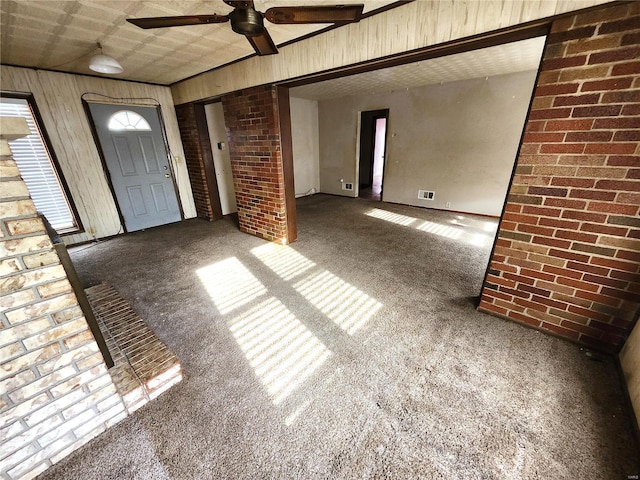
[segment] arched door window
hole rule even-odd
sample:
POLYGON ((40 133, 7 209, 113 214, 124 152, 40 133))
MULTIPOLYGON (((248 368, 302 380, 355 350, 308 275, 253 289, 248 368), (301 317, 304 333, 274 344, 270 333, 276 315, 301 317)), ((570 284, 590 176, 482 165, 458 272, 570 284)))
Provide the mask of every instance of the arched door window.
POLYGON ((110 118, 108 124, 108 131, 150 131, 151 129, 149 124, 142 116, 135 112, 127 110, 122 110, 113 114, 110 118))

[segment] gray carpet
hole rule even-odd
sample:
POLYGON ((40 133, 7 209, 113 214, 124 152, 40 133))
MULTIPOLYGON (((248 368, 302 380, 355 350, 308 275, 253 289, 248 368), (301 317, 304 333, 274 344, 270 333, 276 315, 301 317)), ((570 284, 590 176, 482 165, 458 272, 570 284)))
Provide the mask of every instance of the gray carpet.
POLYGON ((186 378, 178 385, 43 474, 42 479, 320 479, 388 478, 465 479, 623 479, 638 473, 637 449, 613 357, 591 356, 574 344, 477 312, 474 305, 486 267, 496 221, 484 218, 317 194, 298 200, 298 242, 281 249, 238 231, 232 219, 209 223, 196 219, 75 249, 71 256, 86 285, 107 281, 116 287, 179 358, 186 378))

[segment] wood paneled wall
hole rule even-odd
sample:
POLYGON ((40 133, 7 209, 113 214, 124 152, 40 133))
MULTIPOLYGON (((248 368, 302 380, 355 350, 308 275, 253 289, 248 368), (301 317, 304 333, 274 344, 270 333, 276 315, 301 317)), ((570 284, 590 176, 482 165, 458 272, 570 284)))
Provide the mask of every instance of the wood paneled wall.
POLYGON ((460 1, 419 0, 368 18, 281 48, 278 55, 250 58, 221 69, 205 73, 173 85, 172 90, 176 105, 216 96, 248 87, 276 82, 391 55, 446 42, 604 3, 606 0, 502 0, 460 1))
POLYGON ((106 180, 99 155, 81 99, 83 94, 89 92, 120 98, 154 98, 160 103, 170 148, 176 160, 175 173, 186 219, 194 217, 196 213, 170 89, 161 86, 15 67, 0 66, 0 73, 2 80, 2 90, 33 93, 46 130, 86 232, 65 237, 65 242, 71 244, 93 239, 89 232, 92 227, 97 238, 114 235, 120 232, 121 228, 115 202, 106 180))

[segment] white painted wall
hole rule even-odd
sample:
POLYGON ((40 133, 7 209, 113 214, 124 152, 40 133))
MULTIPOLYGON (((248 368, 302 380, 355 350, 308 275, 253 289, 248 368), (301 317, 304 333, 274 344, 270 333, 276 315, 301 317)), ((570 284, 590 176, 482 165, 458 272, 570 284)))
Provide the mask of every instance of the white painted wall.
POLYGON ((209 134, 219 196, 223 215, 237 212, 237 209, 231 164, 226 131, 223 108, 221 102, 205 105, 205 111, 209 134))
POLYGON ((296 196, 302 196, 309 192, 314 193, 320 191, 319 144, 318 101, 290 97, 290 104, 292 131, 292 142, 294 166, 294 179, 296 196))
POLYGON ((64 236, 65 243, 72 244, 93 239, 92 230, 97 238, 115 235, 122 231, 114 199, 108 185, 97 148, 91 132, 90 125, 82 104, 82 94, 91 92, 118 98, 130 99, 153 98, 160 103, 168 141, 174 160, 174 176, 178 185, 178 191, 186 218, 196 217, 196 211, 187 170, 173 102, 170 89, 166 87, 118 80, 6 66, 0 66, 3 90, 11 92, 28 92, 33 94, 46 130, 84 227, 86 233, 64 236))
POLYGON ((473 79, 370 96, 355 96, 319 102, 320 136, 320 190, 326 193, 351 196, 356 195, 341 190, 340 178, 352 183, 357 178, 359 119, 361 111, 389 108, 386 160, 383 188, 383 200, 389 202, 497 216, 501 213, 536 75, 536 71, 473 79), (435 201, 417 199, 418 189, 436 191, 435 201))

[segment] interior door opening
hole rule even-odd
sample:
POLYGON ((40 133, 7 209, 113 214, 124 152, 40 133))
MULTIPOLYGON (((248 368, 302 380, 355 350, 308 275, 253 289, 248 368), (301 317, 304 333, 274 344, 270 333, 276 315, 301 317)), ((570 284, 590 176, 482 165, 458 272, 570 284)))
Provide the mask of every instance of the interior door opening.
POLYGON ((205 105, 205 111, 214 166, 215 174, 222 214, 225 215, 236 213, 237 209, 230 156, 227 143, 226 128, 222 103, 219 102, 205 105))
POLYGON ((385 159, 386 153, 386 134, 388 118, 388 108, 383 110, 367 111, 361 113, 360 145, 359 168, 359 197, 378 201, 382 201, 382 195, 385 159))

